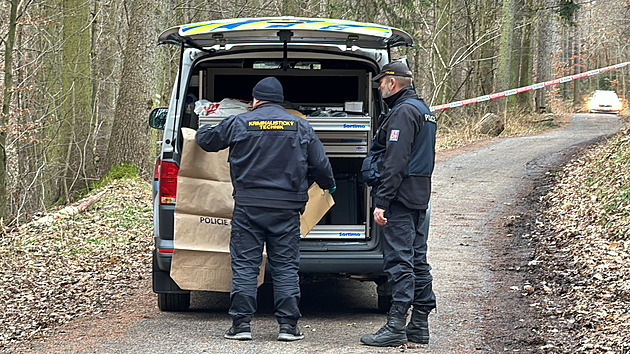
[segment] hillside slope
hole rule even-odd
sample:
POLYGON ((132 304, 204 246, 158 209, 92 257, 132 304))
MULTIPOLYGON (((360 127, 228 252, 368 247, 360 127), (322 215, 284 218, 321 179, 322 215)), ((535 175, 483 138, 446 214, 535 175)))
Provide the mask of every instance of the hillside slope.
POLYGON ((140 279, 150 277, 150 265, 153 240, 150 184, 137 179, 120 179, 112 182, 104 188, 94 191, 93 195, 105 191, 103 198, 82 214, 68 217, 53 213, 55 220, 49 223, 32 223, 15 230, 0 234, 0 350, 47 333, 53 328, 81 316, 101 313, 134 290, 140 279))
POLYGON ((630 314, 628 310, 630 306, 630 128, 626 127, 620 134, 568 163, 554 178, 556 183, 541 200, 545 208, 535 221, 536 229, 529 237, 536 248, 534 260, 529 264, 538 268, 531 280, 533 288, 529 289, 534 303, 546 317, 540 334, 548 338, 546 350, 565 352, 584 352, 601 351, 630 352, 630 314))

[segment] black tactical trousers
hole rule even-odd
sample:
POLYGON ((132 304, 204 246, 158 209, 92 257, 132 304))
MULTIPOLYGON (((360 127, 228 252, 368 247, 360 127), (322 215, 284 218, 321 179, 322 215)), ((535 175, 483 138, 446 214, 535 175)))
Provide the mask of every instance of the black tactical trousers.
POLYGON ((409 209, 400 202, 393 201, 385 213, 388 222, 383 228, 384 270, 392 287, 392 299, 394 304, 406 311, 412 304, 417 310, 430 311, 436 307, 436 300, 432 288, 432 277, 430 273, 431 268, 427 261, 427 240, 428 236, 421 228, 426 215, 426 210, 409 209))
POLYGON ((300 299, 300 294, 298 270, 299 266, 299 210, 291 210, 244 206, 235 205, 233 214, 230 245, 232 277, 231 305, 229 313, 235 324, 250 322, 257 308, 257 279, 262 259, 263 246, 266 242, 267 261, 270 266, 273 284, 275 315, 280 324, 287 323, 295 325, 301 316, 298 306, 300 299))

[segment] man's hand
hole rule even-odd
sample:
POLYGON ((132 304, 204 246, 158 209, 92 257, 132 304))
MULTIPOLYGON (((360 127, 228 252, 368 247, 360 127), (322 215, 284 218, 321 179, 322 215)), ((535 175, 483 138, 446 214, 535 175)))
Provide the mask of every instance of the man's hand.
POLYGON ((373 213, 374 219, 374 220, 378 225, 382 226, 386 224, 387 223, 387 219, 384 216, 385 210, 377 207, 378 208, 375 208, 373 213))

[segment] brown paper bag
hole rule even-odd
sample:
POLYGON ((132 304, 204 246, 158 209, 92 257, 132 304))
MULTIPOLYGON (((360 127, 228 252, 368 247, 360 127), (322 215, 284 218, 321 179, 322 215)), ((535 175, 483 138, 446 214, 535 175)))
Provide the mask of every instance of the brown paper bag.
POLYGON ((325 191, 316 184, 318 183, 313 183, 308 190, 309 199, 306 205, 304 213, 300 216, 300 230, 302 237, 305 237, 322 218, 335 203, 331 194, 325 191))
POLYGON ((190 214, 175 213, 175 222, 177 234, 174 240, 174 248, 177 249, 193 251, 214 251, 229 252, 229 243, 231 228, 231 220, 222 218, 190 214))
MULTIPOLYGON (((182 133, 184 137, 183 149, 177 185, 177 202, 174 215, 174 251, 170 275, 180 288, 187 290, 196 290, 230 292, 232 275, 230 261, 229 245, 232 213, 234 204, 232 196, 232 187, 227 159, 228 152, 208 153, 199 148, 194 139, 195 130, 183 128, 182 133)), ((263 261, 261 265, 258 280, 259 287, 263 282, 266 257, 267 253, 263 252, 263 261)))
POLYGON ((180 213, 209 216, 231 219, 234 206, 234 201, 232 195, 233 188, 231 182, 226 182, 194 178, 178 175, 176 212, 180 213))
POLYGON ((227 182, 231 182, 230 172, 230 168, 227 162, 229 153, 228 149, 213 153, 206 152, 199 147, 195 140, 196 131, 188 128, 182 128, 182 133, 184 140, 184 144, 182 158, 180 165, 179 176, 183 176, 200 179, 227 182))
MULTIPOLYGON (((224 292, 231 292, 231 279, 232 275, 230 262, 231 260, 229 252, 194 251, 175 249, 173 256, 173 264, 177 263, 177 267, 171 267, 171 277, 178 279, 177 285, 182 289, 224 292)), ((258 287, 264 282, 264 271, 261 270, 258 277, 258 287)))

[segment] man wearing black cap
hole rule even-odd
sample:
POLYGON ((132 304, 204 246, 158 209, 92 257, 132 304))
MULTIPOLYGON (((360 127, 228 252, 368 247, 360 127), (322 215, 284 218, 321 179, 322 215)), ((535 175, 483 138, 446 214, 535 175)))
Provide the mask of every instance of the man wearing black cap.
POLYGON ((375 346, 398 346, 408 341, 425 344, 429 342, 428 313, 437 306, 432 288, 432 278, 426 256, 427 248, 427 234, 421 229, 429 202, 431 190, 431 179, 435 157, 436 120, 426 104, 412 87, 412 74, 406 64, 398 61, 384 65, 381 71, 373 80, 379 83, 379 90, 384 101, 391 109, 383 118, 373 140, 371 151, 382 151, 382 168, 379 168, 380 184, 374 186, 374 221, 383 228, 382 246, 384 257, 384 270, 392 287, 392 303, 385 326, 373 334, 364 335, 361 339, 362 343, 375 346), (411 321, 406 325, 407 312, 413 306, 411 321))
POLYGON ((229 147, 229 158, 235 204, 233 213, 230 243, 231 265, 233 271, 230 314, 234 325, 223 336, 228 339, 247 340, 252 339, 250 322, 257 308, 257 279, 262 258, 263 246, 265 242, 273 283, 275 315, 280 326, 278 340, 290 341, 304 338, 296 323, 301 316, 298 306, 300 295, 298 270, 299 262, 299 214, 308 200, 309 177, 315 180, 321 188, 334 192, 335 184, 331 167, 323 146, 306 120, 287 112, 280 104, 284 101, 282 85, 275 77, 268 77, 259 81, 253 90, 253 111, 226 118, 214 127, 204 126, 196 132, 196 141, 204 151, 215 152, 229 147))

